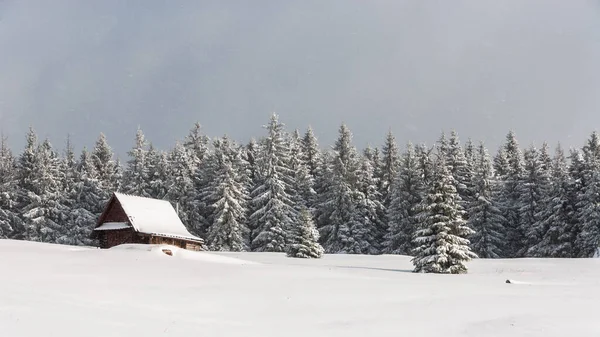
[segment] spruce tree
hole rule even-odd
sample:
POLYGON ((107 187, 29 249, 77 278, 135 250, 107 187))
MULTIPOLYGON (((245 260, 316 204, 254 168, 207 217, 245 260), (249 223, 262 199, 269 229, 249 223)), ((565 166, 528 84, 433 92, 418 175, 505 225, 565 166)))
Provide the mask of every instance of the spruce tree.
POLYGON ((321 233, 321 229, 329 225, 329 217, 331 214, 333 205, 330 199, 332 192, 334 178, 333 177, 333 153, 330 151, 324 151, 322 154, 322 159, 318 169, 320 173, 315 179, 314 188, 316 192, 316 197, 315 206, 313 212, 317 228, 320 233, 320 242, 323 246, 323 237, 321 233))
POLYGON ((198 122, 196 122, 185 139, 183 143, 184 148, 188 151, 188 155, 191 160, 193 164, 194 172, 199 168, 202 162, 209 152, 208 145, 210 141, 209 137, 202 133, 202 125, 198 122))
POLYGON ((259 147, 255 139, 251 138, 245 148, 243 153, 244 155, 243 157, 247 164, 248 178, 248 184, 247 189, 250 190, 258 183, 258 177, 256 161, 259 151, 259 147))
POLYGON ((569 174, 567 162, 563 151, 559 145, 556 150, 551 169, 552 185, 552 189, 548 195, 544 203, 544 210, 540 212, 538 221, 535 225, 537 231, 541 232, 541 238, 539 242, 529 249, 528 255, 534 257, 543 257, 566 258, 575 256, 574 245, 577 235, 576 231, 577 227, 577 216, 575 207, 577 195, 575 193, 573 182, 569 174))
POLYGON ((319 228, 322 243, 326 253, 337 253, 356 252, 356 244, 351 235, 352 229, 355 225, 356 203, 357 205, 356 173, 358 166, 358 155, 356 149, 352 144, 352 134, 346 125, 342 124, 339 130, 339 135, 333 148, 333 154, 331 158, 331 171, 328 177, 324 197, 320 206, 319 222, 323 225, 319 228))
POLYGON ((26 240, 35 241, 39 241, 39 231, 36 225, 26 218, 23 211, 31 205, 38 198, 34 190, 36 187, 36 182, 39 176, 37 171, 38 163, 37 149, 38 141, 37 136, 34 130, 30 127, 26 137, 26 145, 24 150, 18 158, 18 182, 16 196, 17 208, 21 216, 22 228, 18 230, 18 236, 26 240))
POLYGON ((447 146, 446 155, 446 163, 450 172, 453 176, 456 182, 456 188, 461 200, 463 207, 465 207, 472 200, 473 196, 472 186, 471 185, 473 173, 462 148, 457 133, 453 130, 451 133, 447 146))
POLYGON ((414 251, 415 255, 412 261, 415 268, 413 272, 454 274, 467 273, 467 268, 464 263, 477 256, 470 250, 468 236, 474 233, 465 223, 463 218, 464 212, 459 204, 460 199, 455 188, 455 182, 445 163, 445 156, 441 152, 435 163, 433 182, 423 202, 420 217, 420 225, 415 234, 414 243, 416 247, 414 251))
POLYGON ((505 240, 503 228, 505 221, 501 211, 498 206, 497 193, 497 185, 494 179, 493 165, 486 149, 482 142, 478 148, 475 161, 473 180, 472 182, 474 197, 469 204, 467 210, 469 216, 467 225, 475 231, 470 238, 472 250, 481 258, 498 258, 503 256, 502 249, 505 240))
POLYGON ((63 204, 62 194, 64 190, 63 183, 65 180, 61 171, 61 161, 59 156, 53 148, 50 142, 46 139, 39 147, 38 152, 39 158, 39 184, 41 200, 36 211, 28 213, 34 216, 28 219, 34 222, 39 222, 40 236, 42 242, 54 243, 58 243, 60 238, 66 235, 67 228, 66 223, 68 211, 67 206, 63 204))
POLYGON ((439 155, 443 156, 446 161, 449 155, 449 147, 448 140, 444 131, 443 130, 435 145, 435 149, 436 148, 439 155))
POLYGON ((381 176, 379 178, 381 182, 381 187, 379 191, 382 196, 383 205, 387 208, 389 206, 391 199, 390 191, 394 180, 396 178, 399 166, 399 152, 395 137, 390 130, 387 135, 382 151, 381 176))
POLYGON ((388 228, 388 232, 385 237, 384 249, 385 253, 392 254, 401 254, 408 255, 412 253, 413 246, 412 241, 412 237, 416 229, 417 221, 415 217, 418 211, 417 207, 422 201, 424 189, 424 182, 419 170, 419 160, 412 144, 408 143, 404 152, 400 160, 400 166, 396 177, 391 189, 391 200, 390 205, 387 209, 388 228))
POLYGON ((316 193, 314 189, 314 177, 311 175, 309 167, 303 159, 305 155, 303 152, 302 141, 297 130, 295 130, 289 140, 290 148, 290 168, 293 173, 293 182, 291 188, 291 192, 294 196, 294 203, 298 212, 305 208, 312 211, 316 201, 316 193))
POLYGON ((428 148, 425 144, 420 144, 415 147, 415 153, 418 159, 418 168, 424 184, 425 186, 429 186, 432 182, 433 178, 433 165, 432 154, 433 148, 428 148))
POLYGON ((291 229, 289 235, 288 243, 286 247, 286 254, 288 257, 303 258, 318 258, 322 257, 324 250, 322 246, 318 243, 319 237, 319 233, 314 224, 312 216, 308 210, 304 209, 299 214, 299 220, 291 229))
POLYGON ((124 172, 122 190, 127 194, 143 197, 151 197, 148 191, 149 191, 148 177, 149 175, 147 163, 148 145, 144 135, 141 129, 138 129, 136 135, 134 147, 128 152, 129 159, 127 162, 127 166, 124 172))
POLYGON ((314 134, 313 129, 309 126, 304 135, 302 142, 302 159, 304 163, 308 168, 309 172, 313 179, 317 179, 320 173, 320 169, 322 165, 322 156, 321 152, 319 148, 318 141, 314 134))
POLYGON ((570 163, 568 168, 570 184, 569 187, 570 193, 573 197, 572 206, 574 215, 575 215, 573 228, 572 229, 572 234, 576 239, 572 240, 572 257, 581 257, 581 250, 578 244, 577 239, 580 235, 582 230, 580 215, 580 202, 585 190, 586 182, 585 174, 586 176, 585 162, 582 153, 579 149, 573 148, 570 149, 569 160, 570 163))
POLYGON ((0 139, 0 239, 13 238, 19 238, 23 230, 22 222, 18 215, 16 190, 17 188, 17 167, 15 159, 6 142, 6 139, 3 135, 0 139))
POLYGON ((504 147, 500 147, 495 157, 494 158, 493 169, 494 167, 495 176, 501 179, 503 179, 506 177, 510 170, 509 163, 506 152, 504 147))
POLYGON ((114 155, 112 150, 108 143, 105 135, 101 133, 91 154, 91 159, 94 165, 97 179, 103 192, 103 200, 108 201, 113 192, 118 191, 121 184, 120 165, 113 158, 114 155))
POLYGON ((195 221, 199 216, 195 215, 196 209, 196 191, 194 181, 194 163, 188 151, 182 144, 178 142, 168 155, 168 175, 166 180, 167 192, 166 199, 179 210, 179 217, 186 226, 190 232, 201 237, 201 223, 195 221))
POLYGON ((62 186, 59 196, 59 202, 61 206, 62 213, 60 214, 62 230, 60 234, 56 239, 56 242, 60 244, 76 244, 76 239, 73 230, 74 223, 71 220, 71 216, 74 210, 78 208, 79 206, 76 199, 77 195, 77 164, 72 144, 68 135, 64 155, 59 164, 59 169, 61 174, 62 186))
POLYGON ((239 163, 242 159, 240 149, 225 135, 223 138, 214 140, 213 145, 214 151, 205 159, 213 164, 210 166, 216 169, 214 179, 209 186, 206 196, 211 213, 210 218, 212 222, 208 230, 207 245, 211 250, 220 251, 243 251, 248 249, 248 229, 245 224, 246 220, 246 205, 249 198, 242 175, 245 172, 239 172, 235 169, 243 166, 239 163))
POLYGON ((579 212, 578 216, 581 228, 581 230, 576 241, 577 247, 579 251, 579 257, 593 257, 596 253, 600 244, 600 138, 596 132, 593 132, 583 149, 584 161, 584 173, 585 181, 583 189, 583 193, 579 198, 578 204, 579 212))
MULTIPOLYGON (((539 151, 540 170, 542 171, 541 175, 545 177, 552 183, 552 180, 550 179, 551 173, 553 169, 553 165, 554 165, 552 156, 550 155, 550 151, 549 146, 547 142, 543 142, 541 149, 539 151)), ((562 155, 564 156, 564 152, 562 155)))
POLYGON ((546 167, 546 163, 542 162, 541 154, 533 145, 524 152, 524 175, 518 187, 520 198, 519 197, 520 209, 520 220, 519 231, 524 234, 524 239, 523 246, 517 255, 522 256, 526 256, 529 249, 540 242, 544 233, 544 229, 539 226, 542 214, 545 208, 544 203, 549 195, 550 185, 550 177, 546 167))
POLYGON ((251 228, 253 232, 251 246, 254 251, 267 252, 284 252, 286 242, 286 232, 297 220, 297 212, 293 204, 294 196, 289 194, 293 185, 293 173, 289 166, 289 145, 285 140, 284 125, 279 122, 277 114, 273 114, 268 125, 264 126, 268 132, 267 138, 262 139, 257 164, 259 177, 258 184, 251 193, 251 205, 253 212, 250 217, 251 228))
POLYGON ((504 251, 507 257, 520 257, 526 244, 525 238, 525 234, 522 230, 521 211, 521 188, 524 174, 523 161, 523 156, 515 135, 512 131, 507 134, 503 151, 499 153, 506 158, 505 167, 501 167, 501 156, 497 162, 500 170, 504 175, 500 176, 502 183, 499 197, 502 203, 500 206, 506 220, 504 227, 506 238, 506 245, 504 251))
MULTIPOLYGON (((88 151, 84 149, 81 154, 79 161, 72 167, 68 170, 73 177, 72 180, 67 184, 68 188, 63 196, 68 201, 67 206, 67 211, 64 217, 66 226, 64 234, 58 239, 58 243, 73 245, 95 245, 90 235, 102 210, 104 193, 100 188, 100 182, 99 182, 92 157, 88 151)), ((68 146, 66 158, 72 157, 71 151, 68 146)))
POLYGON ((385 233, 383 230, 386 226, 382 223, 385 212, 384 207, 380 201, 381 197, 377 188, 374 176, 374 171, 370 161, 366 158, 362 158, 360 167, 356 173, 357 190, 355 193, 355 200, 356 200, 354 219, 350 228, 350 235, 353 245, 346 248, 346 252, 350 253, 365 254, 379 254, 383 248, 382 244, 385 233))
POLYGON ((472 170, 474 165, 477 160, 477 155, 475 146, 471 138, 468 138, 465 144, 464 150, 464 154, 467 162, 469 166, 472 170))
POLYGON ((19 208, 24 225, 24 231, 23 238, 27 240, 52 243, 56 243, 58 238, 64 234, 64 220, 61 216, 64 212, 64 206, 60 203, 61 189, 60 163, 57 155, 53 150, 51 145, 47 139, 39 145, 37 141, 37 137, 31 128, 27 137, 27 145, 19 160, 19 169, 20 173, 18 191, 19 208))
POLYGON ((147 189, 145 193, 149 195, 151 198, 160 199, 167 199, 168 187, 167 183, 169 166, 167 155, 164 151, 159 151, 150 143, 146 160, 147 173, 145 185, 147 189))

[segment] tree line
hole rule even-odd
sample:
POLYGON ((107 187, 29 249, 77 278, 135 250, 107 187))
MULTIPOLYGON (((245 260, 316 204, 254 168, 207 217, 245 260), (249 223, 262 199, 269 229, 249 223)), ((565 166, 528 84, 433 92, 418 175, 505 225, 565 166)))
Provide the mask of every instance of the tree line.
POLYGON ((352 134, 346 125, 340 125, 336 142, 328 149, 321 149, 312 130, 289 132, 274 114, 267 124, 263 137, 241 144, 227 136, 209 139, 197 123, 185 138, 168 151, 156 150, 139 129, 125 164, 117 161, 105 137, 101 134, 93 148, 75 156, 70 140, 60 155, 47 140, 39 141, 33 129, 29 131, 25 148, 15 157, 4 138, 0 145, 0 238, 7 238, 74 245, 94 245, 88 236, 112 191, 167 200, 178 207, 181 219, 191 232, 203 238, 210 250, 284 252, 294 256, 319 257, 323 253, 372 254, 412 254, 416 270, 454 273, 466 270, 462 262, 477 256, 481 258, 556 257, 566 258, 591 257, 597 252, 600 240, 600 139, 594 131, 581 149, 573 148, 566 152, 558 145, 552 153, 547 144, 521 148, 514 133, 509 131, 504 142, 492 157, 483 143, 461 142, 456 132, 444 134, 432 145, 407 143, 401 151, 392 133, 388 133, 382 147, 359 150, 352 144, 352 134))

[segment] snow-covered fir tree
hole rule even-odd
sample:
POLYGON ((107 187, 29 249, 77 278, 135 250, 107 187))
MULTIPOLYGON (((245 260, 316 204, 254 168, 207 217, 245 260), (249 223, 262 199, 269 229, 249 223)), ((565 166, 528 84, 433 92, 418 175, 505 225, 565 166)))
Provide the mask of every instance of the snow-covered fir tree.
POLYGON ((303 258, 321 258, 324 252, 323 247, 318 243, 319 237, 319 233, 315 226, 311 213, 306 208, 300 211, 298 220, 290 230, 288 241, 286 248, 286 254, 288 257, 303 258))
POLYGON ((209 156, 206 156, 200 164, 194 171, 193 179, 194 189, 194 200, 192 209, 188 216, 192 225, 190 226, 199 237, 206 237, 208 234, 208 229, 212 223, 210 205, 211 205, 211 201, 209 197, 212 192, 212 182, 216 180, 216 173, 217 167, 214 161, 207 160, 209 156))
POLYGON ((505 221, 501 211, 498 206, 497 193, 497 184, 494 178, 493 165, 489 155, 483 143, 480 143, 475 159, 474 166, 474 174, 472 180, 474 198, 469 202, 467 210, 469 216, 467 225, 476 232, 469 237, 473 251, 481 258, 498 258, 503 256, 502 251, 505 240, 503 228, 505 221))
POLYGON ((55 243, 58 237, 62 236, 64 228, 62 224, 66 220, 60 216, 65 214, 64 207, 60 202, 61 193, 60 160, 47 139, 38 145, 36 133, 31 128, 27 137, 27 145, 19 160, 19 168, 20 172, 18 192, 19 209, 23 220, 25 233, 23 237, 28 240, 55 243))
POLYGON ((575 256, 574 244, 577 236, 577 215, 575 206, 577 198, 574 182, 569 174, 568 164, 563 151, 559 144, 556 150, 551 169, 552 189, 546 198, 543 211, 538 214, 538 221, 535 225, 537 231, 541 232, 541 238, 539 242, 530 248, 527 255, 534 257, 545 257, 566 258, 575 256))
POLYGON ((206 242, 210 250, 221 251, 243 251, 248 249, 248 237, 249 231, 246 225, 246 206, 249 196, 245 186, 246 180, 241 176, 245 172, 239 172, 239 168, 243 167, 240 148, 226 136, 213 141, 213 151, 206 159, 215 170, 215 174, 205 194, 206 202, 209 206, 211 223, 208 232, 206 242))
POLYGON ((474 171, 473 167, 477 157, 476 151, 477 151, 473 142, 471 138, 468 138, 465 144, 464 149, 464 154, 467 162, 472 171, 474 171))
POLYGON ((471 183, 473 174, 464 152, 461 146, 457 131, 452 130, 447 146, 446 155, 446 162, 449 170, 456 182, 456 189, 462 201, 462 206, 465 207, 473 198, 473 193, 471 183))
POLYGON ((75 244, 75 236, 72 231, 73 223, 71 220, 71 216, 74 209, 79 208, 76 200, 77 192, 77 164, 72 144, 69 135, 66 142, 66 146, 63 157, 59 164, 61 183, 58 202, 61 204, 63 213, 59 215, 62 220, 59 224, 62 228, 60 235, 57 237, 55 242, 61 244, 75 244))
POLYGON ((424 190, 424 181, 419 169, 419 159, 416 154, 412 143, 408 143, 404 152, 400 160, 400 164, 397 175, 391 189, 391 200, 390 205, 387 209, 388 228, 388 232, 385 237, 385 253, 411 255, 413 247, 412 237, 416 229, 417 221, 415 217, 418 211, 417 206, 421 203, 424 190))
POLYGON ((502 178, 506 177, 510 170, 510 167, 506 152, 504 147, 500 147, 495 157, 494 156, 493 166, 495 173, 496 176, 502 178))
POLYGON ((293 187, 293 176, 294 172, 290 169, 289 146, 286 141, 284 126, 279 120, 277 115, 273 114, 268 125, 265 126, 269 135, 261 140, 259 156, 256 160, 258 171, 258 183, 251 193, 251 204, 252 212, 250 219, 252 234, 251 246, 254 251, 269 252, 284 252, 286 243, 286 232, 297 220, 297 212, 293 203, 295 196, 289 194, 293 187))
POLYGON ((150 188, 148 182, 149 168, 147 164, 148 145, 142 130, 138 128, 135 139, 135 142, 133 147, 128 153, 129 158, 127 162, 127 166, 124 172, 122 189, 124 193, 144 197, 152 197, 148 192, 150 188))
POLYGON ((358 168, 358 156, 356 148, 352 144, 352 134, 346 125, 342 124, 339 130, 339 135, 333 148, 333 154, 331 158, 331 173, 328 180, 323 201, 319 206, 319 222, 323 226, 319 228, 322 245, 327 253, 337 253, 356 252, 355 248, 363 243, 356 243, 352 237, 353 228, 358 225, 355 217, 357 192, 356 185, 356 172, 358 168))
POLYGON ((382 223, 385 213, 384 207, 380 201, 381 197, 377 188, 374 176, 374 171, 370 161, 366 158, 362 158, 360 166, 356 173, 356 180, 357 188, 355 196, 354 220, 350 229, 350 237, 354 245, 347 247, 346 252, 350 253, 365 254, 379 254, 383 248, 382 244, 386 226, 382 223))
POLYGON ((303 152, 302 141, 299 133, 296 129, 292 134, 288 142, 290 145, 290 162, 289 166, 293 173, 292 189, 291 190, 294 196, 294 200, 293 201, 298 212, 299 211, 306 208, 312 211, 316 201, 316 193, 314 189, 314 178, 310 172, 309 167, 303 159, 305 156, 303 152))
POLYGON ((196 235, 200 235, 200 224, 194 221, 197 217, 194 216, 196 199, 196 191, 194 181, 194 163, 189 152, 182 144, 178 142, 168 155, 168 175, 166 181, 167 191, 166 199, 179 210, 179 216, 181 220, 186 226, 190 232, 196 235))
MULTIPOLYGON (((121 161, 118 157, 115 161, 112 184, 113 190, 111 191, 117 191, 122 192, 123 190, 123 179, 125 174, 124 171, 123 164, 122 166, 121 161)), ((110 193, 108 195, 110 198, 110 193)))
POLYGON ((249 142, 246 145, 243 154, 244 160, 247 162, 248 180, 249 185, 247 187, 248 190, 252 189, 256 185, 258 176, 257 171, 256 159, 258 155, 259 149, 258 144, 254 138, 251 138, 249 142))
POLYGON ((75 175, 71 187, 65 191, 65 196, 69 201, 68 212, 66 217, 68 225, 66 229, 66 233, 60 239, 60 243, 75 245, 92 245, 94 241, 89 238, 98 217, 102 211, 104 193, 101 189, 91 154, 85 148, 81 154, 80 158, 75 167, 75 175))
POLYGON ((459 204, 460 199, 455 187, 456 182, 446 166, 444 155, 440 153, 435 163, 433 183, 424 199, 421 214, 419 214, 420 224, 415 234, 414 243, 416 247, 414 251, 415 255, 412 260, 414 267, 414 272, 430 273, 458 274, 467 272, 466 262, 473 258, 477 257, 469 247, 470 241, 466 238, 474 232, 467 226, 463 218, 464 212, 459 204))
POLYGON ((378 147, 371 148, 373 147, 368 146, 363 152, 363 157, 367 158, 370 162, 371 166, 373 167, 373 171, 374 181, 376 185, 377 190, 380 191, 384 189, 383 186, 384 180, 382 179, 383 173, 383 165, 381 152, 378 147))
POLYGON ((157 199, 166 199, 168 192, 168 187, 167 183, 169 166, 168 160, 166 152, 157 150, 150 142, 146 159, 147 174, 146 179, 147 194, 151 197, 157 199))
POLYGON ((578 236, 576 242, 579 252, 579 257, 593 257, 600 246, 600 136, 595 132, 593 132, 583 149, 584 163, 584 174, 585 180, 583 188, 583 194, 579 196, 578 206, 579 212, 578 217, 581 227, 581 231, 578 236))
MULTIPOLYGON (((549 146, 547 142, 543 142, 542 146, 539 151, 540 168, 542 172, 542 176, 548 177, 548 180, 550 180, 550 185, 553 181, 550 179, 552 170, 554 165, 552 156, 550 154, 550 150, 549 146)), ((564 157, 564 152, 563 155, 564 157)))
POLYGON ((506 257, 519 257, 525 246, 525 234, 522 230, 521 223, 521 187, 524 173, 523 162, 523 155, 519 147, 518 142, 514 133, 511 130, 507 135, 503 151, 499 153, 504 154, 506 160, 505 164, 501 162, 501 158, 497 160, 499 170, 505 174, 500 177, 502 185, 500 191, 499 197, 502 203, 500 206, 506 221, 504 225, 507 244, 504 251, 506 257))
POLYGON ((194 172, 199 168, 202 162, 209 152, 208 146, 210 141, 209 137, 203 134, 202 129, 202 125, 198 122, 196 122, 185 139, 183 143, 184 148, 188 151, 188 157, 192 160, 194 172))
POLYGON ((17 186, 17 168, 15 159, 11 151, 8 147, 7 142, 5 137, 1 135, 0 140, 0 239, 11 238, 21 238, 17 235, 22 229, 22 222, 18 215, 16 190, 17 186))
POLYGON ((449 152, 449 147, 448 140, 444 131, 443 130, 435 145, 435 147, 437 150, 438 154, 442 156, 446 159, 448 158, 449 152))
POLYGON ((377 177, 381 186, 379 190, 382 197, 382 203, 387 208, 391 201, 391 187, 395 178, 396 178, 399 166, 400 158, 399 152, 395 137, 390 129, 387 134, 382 151, 382 158, 380 166, 380 176, 377 177))
POLYGON ((91 153, 91 159, 94 165, 97 179, 104 193, 103 200, 108 201, 112 193, 119 190, 121 183, 122 174, 120 164, 113 159, 114 155, 112 150, 108 143, 105 135, 101 133, 91 153))
POLYGON ((429 186, 432 182, 433 178, 433 165, 432 152, 434 148, 430 148, 423 144, 415 145, 415 153, 418 160, 418 168, 424 184, 425 186, 429 186))
POLYGON ((309 126, 306 131, 302 139, 302 159, 305 164, 308 168, 310 174, 315 180, 319 176, 322 163, 322 156, 316 136, 314 134, 313 129, 309 126))
POLYGON ((526 256, 530 248, 536 245, 541 241, 544 230, 539 226, 541 213, 544 211, 545 207, 544 203, 547 199, 550 189, 550 179, 549 172, 546 167, 546 163, 542 162, 541 154, 533 145, 524 152, 524 175, 518 186, 519 195, 520 213, 520 221, 519 230, 524 236, 524 240, 523 244, 517 256, 526 256))
POLYGON ((582 229, 580 215, 580 204, 581 198, 584 194, 586 184, 586 167, 584 158, 581 150, 576 148, 571 148, 569 155, 569 167, 568 165, 569 178, 571 182, 570 187, 570 192, 573 196, 573 202, 572 206, 575 217, 572 232, 573 230, 573 235, 576 239, 573 242, 572 249, 573 247, 572 257, 581 257, 581 249, 578 244, 577 239, 580 235, 582 229))
MULTIPOLYGON (((329 224, 329 219, 331 208, 330 198, 333 179, 333 153, 330 151, 325 151, 321 153, 321 161, 318 168, 320 173, 315 179, 314 187, 316 194, 316 203, 313 211, 316 224, 318 230, 321 231, 321 229, 329 224)), ((320 242, 322 243, 323 238, 320 234, 320 242)))

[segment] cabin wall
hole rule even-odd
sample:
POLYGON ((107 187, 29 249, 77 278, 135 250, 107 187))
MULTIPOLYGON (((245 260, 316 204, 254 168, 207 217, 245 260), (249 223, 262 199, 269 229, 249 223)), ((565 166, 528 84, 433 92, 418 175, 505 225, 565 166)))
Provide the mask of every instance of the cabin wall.
POLYGON ((198 251, 202 250, 201 245, 195 242, 181 239, 172 238, 164 237, 154 236, 150 238, 150 244, 163 244, 175 246, 180 248, 189 250, 198 251))
POLYGON ((121 206, 119 202, 115 200, 115 201, 105 215, 104 219, 102 219, 103 224, 104 223, 109 222, 129 222, 128 216, 127 215, 121 206))
POLYGON ((185 249, 195 251, 202 251, 202 247, 199 243, 193 242, 186 242, 186 246, 185 249))
POLYGON ((102 231, 99 235, 100 248, 110 248, 118 245, 125 244, 148 244, 149 242, 148 237, 141 236, 132 229, 122 229, 120 230, 112 230, 102 231))

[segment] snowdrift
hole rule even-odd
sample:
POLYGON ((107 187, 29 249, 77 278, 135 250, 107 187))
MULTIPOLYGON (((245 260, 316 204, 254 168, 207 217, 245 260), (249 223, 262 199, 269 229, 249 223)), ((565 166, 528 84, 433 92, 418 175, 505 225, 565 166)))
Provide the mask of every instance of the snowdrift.
POLYGON ((410 258, 405 256, 373 256, 327 255, 319 260, 287 259, 284 254, 256 253, 217 253, 184 251, 171 246, 126 245, 108 250, 0 240, 0 336, 19 337, 59 336, 63 337, 98 336, 267 336, 409 336, 538 337, 600 336, 600 324, 594 309, 600 300, 600 259, 562 259, 476 260, 470 263, 468 275, 436 275, 411 273, 410 258), (170 257, 162 249, 173 249, 170 257))
POLYGON ((214 253, 193 251, 182 249, 178 247, 170 245, 157 245, 135 244, 124 244, 110 248, 110 250, 115 251, 123 250, 128 251, 150 252, 155 255, 161 256, 166 255, 170 257, 187 260, 191 260, 209 263, 238 264, 257 264, 257 262, 245 261, 241 259, 218 255, 214 253))

